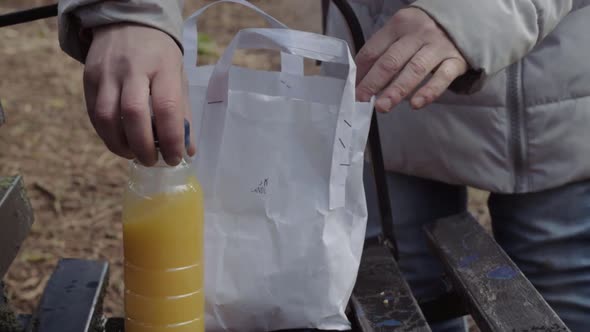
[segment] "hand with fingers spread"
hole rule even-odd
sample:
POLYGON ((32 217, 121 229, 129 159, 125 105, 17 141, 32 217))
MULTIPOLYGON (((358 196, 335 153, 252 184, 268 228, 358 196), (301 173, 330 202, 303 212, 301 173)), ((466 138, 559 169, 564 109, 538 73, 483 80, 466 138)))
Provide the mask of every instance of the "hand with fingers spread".
POLYGON ((447 35, 430 16, 420 9, 416 8, 407 8, 399 11, 369 40, 356 57, 358 71, 357 78, 357 98, 361 101, 368 101, 373 95, 379 95, 375 105, 379 111, 388 112, 406 98, 411 98, 410 103, 413 108, 418 109, 431 103, 443 94, 452 82, 468 70, 467 62, 447 35), (433 71, 434 73, 425 84, 421 85, 433 71))
MULTIPOLYGON (((135 158, 145 165, 152 165, 158 160, 151 125, 150 105, 151 101, 160 148, 164 160, 170 165, 178 165, 184 154, 184 119, 190 120, 186 86, 183 73, 181 50, 172 38, 160 30, 132 24, 115 24, 99 27, 94 30, 92 43, 86 59, 84 78, 84 88, 88 112, 92 123, 98 134, 113 153, 126 158, 135 158)), ((195 151, 192 142, 187 154, 193 155, 195 151)))

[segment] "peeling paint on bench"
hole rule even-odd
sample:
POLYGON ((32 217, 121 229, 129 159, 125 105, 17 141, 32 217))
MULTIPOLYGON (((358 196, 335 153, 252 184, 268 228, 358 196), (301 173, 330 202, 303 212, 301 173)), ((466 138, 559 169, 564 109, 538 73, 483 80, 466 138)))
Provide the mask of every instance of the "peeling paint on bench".
POLYGON ((508 256, 476 220, 467 213, 440 220, 425 228, 432 247, 441 259, 457 293, 462 299, 482 332, 516 331, 521 332, 565 332, 570 331, 508 256))

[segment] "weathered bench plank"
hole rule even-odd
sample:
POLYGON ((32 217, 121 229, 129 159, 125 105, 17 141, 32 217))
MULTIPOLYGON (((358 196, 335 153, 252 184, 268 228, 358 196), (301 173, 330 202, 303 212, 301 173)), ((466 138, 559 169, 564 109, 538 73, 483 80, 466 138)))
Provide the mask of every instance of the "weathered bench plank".
POLYGON ((108 280, 108 263, 104 262, 73 259, 62 259, 49 280, 27 332, 82 332, 101 331, 103 322, 102 311, 102 303, 108 280))
POLYGON ((400 331, 427 332, 431 331, 420 309, 400 271, 389 249, 381 245, 366 247, 363 253, 358 276, 351 301, 354 316, 357 324, 363 332, 381 332, 400 331))
POLYGON ((471 314, 482 332, 519 331, 560 332, 569 330, 513 262, 494 240, 470 214, 466 213, 440 220, 425 228, 432 246, 441 259, 456 290, 466 304, 467 309, 471 314))
POLYGON ((19 175, 14 177, 0 177, 0 275, 0 279, 4 276, 19 250, 21 245, 28 234, 33 222, 33 214, 31 206, 26 195, 23 182, 19 175))

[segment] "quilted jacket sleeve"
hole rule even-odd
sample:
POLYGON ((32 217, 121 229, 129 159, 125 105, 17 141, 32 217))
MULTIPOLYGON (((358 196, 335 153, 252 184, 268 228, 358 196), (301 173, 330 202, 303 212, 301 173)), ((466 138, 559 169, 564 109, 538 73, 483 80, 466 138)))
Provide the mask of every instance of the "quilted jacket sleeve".
POLYGON ((573 0, 417 0, 411 5, 422 9, 432 17, 444 28, 466 58, 473 70, 455 89, 459 92, 469 93, 478 90, 483 84, 486 78, 516 62, 527 54, 550 33, 565 16, 571 11, 573 0))
POLYGON ((79 61, 84 62, 89 46, 88 29, 109 24, 125 22, 129 22, 153 27, 165 32, 175 39, 181 48, 180 37, 181 33, 183 0, 118 0, 114 1, 88 0, 59 0, 59 42, 64 51, 79 61))

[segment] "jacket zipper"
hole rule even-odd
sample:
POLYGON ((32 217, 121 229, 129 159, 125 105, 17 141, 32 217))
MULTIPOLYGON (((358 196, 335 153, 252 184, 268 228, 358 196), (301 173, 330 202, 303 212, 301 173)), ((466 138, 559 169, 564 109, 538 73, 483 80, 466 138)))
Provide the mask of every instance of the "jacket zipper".
POLYGON ((514 192, 519 193, 526 192, 528 185, 525 175, 526 157, 526 141, 524 125, 525 119, 521 77, 522 67, 522 63, 519 61, 511 66, 508 71, 507 98, 507 108, 510 124, 509 143, 509 147, 513 163, 514 171, 514 192))

